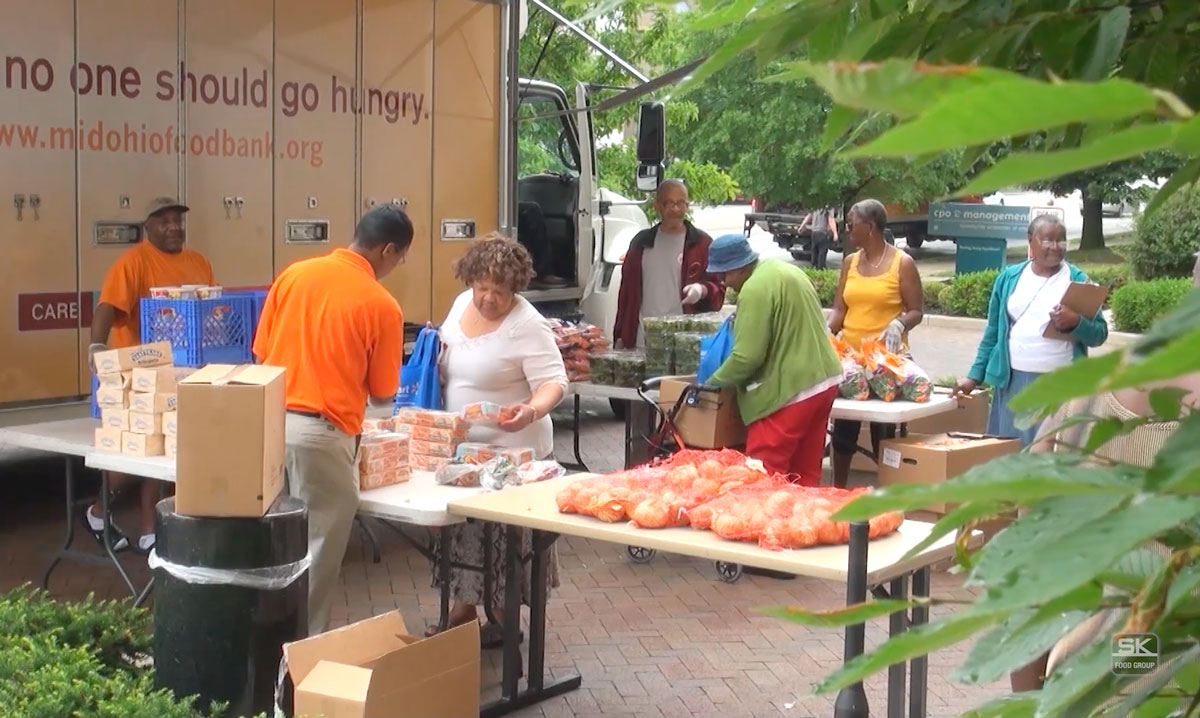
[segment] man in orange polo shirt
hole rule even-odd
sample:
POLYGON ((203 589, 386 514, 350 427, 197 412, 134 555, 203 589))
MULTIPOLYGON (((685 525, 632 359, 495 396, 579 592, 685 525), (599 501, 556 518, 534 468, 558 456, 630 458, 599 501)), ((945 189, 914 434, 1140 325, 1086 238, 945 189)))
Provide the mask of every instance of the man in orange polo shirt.
MULTIPOLYGON (((88 363, 94 367, 91 357, 98 351, 134 346, 141 343, 139 308, 141 299, 149 297, 151 287, 193 284, 215 285, 215 280, 211 266, 201 254, 185 247, 186 238, 184 215, 189 208, 171 197, 159 197, 149 201, 144 222, 144 239, 124 252, 107 273, 92 320, 88 363)), ((135 547, 137 553, 148 554, 154 543, 155 507, 159 497, 158 483, 142 480, 140 526, 141 532, 135 547)), ((86 511, 87 527, 100 541, 104 531, 99 502, 86 511)), ((114 489, 136 479, 110 472, 110 485, 114 489)), ((128 546, 128 540, 121 536, 113 548, 121 551, 128 546)))
POLYGON ((254 352, 263 364, 286 368, 286 468, 288 492, 304 500, 308 506, 311 565, 309 576, 309 636, 326 630, 333 596, 358 504, 358 483, 355 462, 367 402, 391 404, 397 391, 403 354, 403 315, 397 302, 378 281, 403 262, 413 239, 413 225, 404 212, 394 205, 380 205, 367 212, 359 221, 352 244, 324 256, 292 264, 277 277, 266 298, 254 344, 254 352))

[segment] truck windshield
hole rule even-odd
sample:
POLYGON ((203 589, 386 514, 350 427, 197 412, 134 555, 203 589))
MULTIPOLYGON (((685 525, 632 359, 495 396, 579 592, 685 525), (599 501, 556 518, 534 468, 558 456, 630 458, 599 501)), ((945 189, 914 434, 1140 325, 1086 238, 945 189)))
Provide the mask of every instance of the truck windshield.
POLYGON ((554 117, 534 119, 528 119, 539 114, 565 109, 550 98, 527 94, 521 102, 518 114, 519 119, 517 127, 518 141, 518 164, 520 177, 552 172, 560 174, 577 175, 579 166, 575 149, 576 143, 565 117, 554 117))

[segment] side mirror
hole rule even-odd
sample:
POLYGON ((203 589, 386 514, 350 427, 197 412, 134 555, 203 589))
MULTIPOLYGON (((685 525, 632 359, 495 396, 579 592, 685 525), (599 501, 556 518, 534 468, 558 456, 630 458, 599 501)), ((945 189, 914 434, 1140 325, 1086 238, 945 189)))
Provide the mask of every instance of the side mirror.
POLYGON ((665 140, 665 108, 662 102, 645 102, 640 105, 638 123, 638 139, 636 151, 639 164, 637 171, 637 185, 640 190, 648 192, 655 191, 662 180, 664 173, 663 163, 666 155, 665 140))
POLYGON ((639 163, 655 165, 663 163, 666 155, 665 140, 665 108, 662 102, 645 102, 640 105, 638 127, 637 159, 639 163))

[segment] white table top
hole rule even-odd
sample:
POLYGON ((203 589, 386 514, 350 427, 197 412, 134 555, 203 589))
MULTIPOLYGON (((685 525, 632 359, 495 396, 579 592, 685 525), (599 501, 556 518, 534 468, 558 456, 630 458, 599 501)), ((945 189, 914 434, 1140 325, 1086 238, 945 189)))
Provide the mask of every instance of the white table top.
POLYGON ((138 456, 107 452, 90 449, 85 458, 85 466, 96 469, 110 471, 163 481, 174 482, 175 478, 176 464, 175 459, 162 456, 138 456))
POLYGON ((837 419, 895 424, 905 423, 957 409, 957 400, 949 395, 935 393, 928 402, 921 403, 899 400, 891 402, 875 399, 861 401, 841 398, 836 398, 830 415, 831 419, 837 419))
POLYGON ((88 417, 82 418, 10 427, 0 429, 0 443, 26 449, 43 451, 71 456, 83 457, 94 450, 95 430, 100 427, 99 420, 88 417))
POLYGON ((448 503, 453 500, 486 493, 486 489, 437 485, 433 473, 418 471, 406 482, 360 492, 359 514, 421 526, 434 527, 463 523, 466 518, 450 514, 447 508, 448 503))
MULTIPOLYGON (((613 399, 637 402, 642 401, 635 388, 629 388, 596 384, 589 382, 573 382, 568 385, 566 396, 576 395, 585 398, 613 399)), ((658 397, 658 391, 654 390, 646 393, 649 398, 656 401, 658 397)))
MULTIPOLYGON (((770 551, 752 543, 726 540, 709 531, 696 530, 689 527, 666 529, 639 529, 626 522, 605 523, 591 517, 559 513, 554 496, 570 483, 588 475, 577 474, 534 484, 453 500, 448 507, 451 513, 466 517, 614 543, 780 571, 792 574, 846 582, 848 573, 848 545, 824 546, 788 551, 770 551)), ((929 535, 932 523, 905 521, 896 533, 869 542, 867 576, 868 584, 877 585, 915 569, 930 565, 953 554, 954 534, 945 536, 917 557, 902 561, 900 557, 929 535)))

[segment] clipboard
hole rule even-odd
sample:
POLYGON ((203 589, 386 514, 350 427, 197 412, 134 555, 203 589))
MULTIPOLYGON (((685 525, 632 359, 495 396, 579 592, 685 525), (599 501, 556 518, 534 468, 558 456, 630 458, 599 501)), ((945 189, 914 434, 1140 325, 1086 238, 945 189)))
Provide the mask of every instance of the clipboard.
MULTIPOLYGON (((1108 287, 1089 283, 1071 282, 1059 303, 1077 312, 1081 317, 1093 318, 1099 313, 1109 293, 1108 287)), ((1073 341, 1072 337, 1056 330, 1051 322, 1047 326, 1043 334, 1044 338, 1073 341)))

